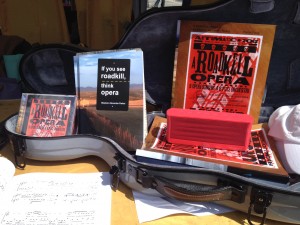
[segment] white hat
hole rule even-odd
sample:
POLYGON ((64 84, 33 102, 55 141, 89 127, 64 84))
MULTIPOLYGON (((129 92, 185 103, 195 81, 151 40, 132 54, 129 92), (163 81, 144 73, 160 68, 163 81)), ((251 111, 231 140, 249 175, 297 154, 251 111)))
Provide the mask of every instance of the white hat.
POLYGON ((284 106, 280 107, 273 112, 270 117, 268 122, 269 128, 269 132, 268 134, 274 138, 281 159, 284 166, 288 173, 295 173, 300 174, 300 104, 296 105, 290 106, 284 106))

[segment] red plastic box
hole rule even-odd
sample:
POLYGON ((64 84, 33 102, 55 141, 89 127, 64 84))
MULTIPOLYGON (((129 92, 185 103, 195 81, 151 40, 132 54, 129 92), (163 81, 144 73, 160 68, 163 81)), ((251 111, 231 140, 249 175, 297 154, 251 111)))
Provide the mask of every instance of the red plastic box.
POLYGON ((238 150, 242 151, 247 150, 249 144, 253 119, 249 114, 242 114, 222 112, 209 111, 185 109, 173 108, 167 109, 167 141, 171 143, 178 144, 196 145, 210 148, 214 148, 232 150, 238 150))

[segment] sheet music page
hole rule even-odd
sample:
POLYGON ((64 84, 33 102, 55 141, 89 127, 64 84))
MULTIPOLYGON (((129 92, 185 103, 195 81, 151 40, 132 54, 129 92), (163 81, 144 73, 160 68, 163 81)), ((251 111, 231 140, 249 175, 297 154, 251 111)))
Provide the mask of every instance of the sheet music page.
POLYGON ((94 225, 98 224, 105 225, 110 225, 111 209, 111 190, 109 173, 44 173, 30 173, 21 175, 14 177, 9 188, 11 194, 5 196, 7 204, 0 204, 6 206, 0 217, 0 225, 51 225, 55 224, 68 225, 94 225))
POLYGON ((0 199, 4 198, 1 196, 4 195, 5 195, 5 191, 8 183, 12 178, 14 175, 15 171, 15 167, 13 163, 4 157, 0 157, 0 199))

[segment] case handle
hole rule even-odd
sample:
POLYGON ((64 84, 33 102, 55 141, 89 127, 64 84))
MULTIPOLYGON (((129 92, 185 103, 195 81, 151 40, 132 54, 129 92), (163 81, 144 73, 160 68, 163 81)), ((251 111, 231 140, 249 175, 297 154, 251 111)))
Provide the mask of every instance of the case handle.
POLYGON ((155 177, 155 181, 152 184, 155 189, 161 194, 168 197, 173 198, 184 201, 195 202, 211 201, 230 200, 241 203, 244 201, 246 193, 246 189, 244 186, 234 187, 230 185, 222 186, 215 186, 195 183, 168 179, 161 177, 155 177))

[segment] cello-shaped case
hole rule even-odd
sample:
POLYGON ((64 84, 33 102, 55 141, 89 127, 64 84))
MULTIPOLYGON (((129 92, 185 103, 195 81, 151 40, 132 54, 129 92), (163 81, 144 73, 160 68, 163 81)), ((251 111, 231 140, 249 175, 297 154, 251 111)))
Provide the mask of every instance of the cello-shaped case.
MULTIPOLYGON (((248 220, 250 224, 252 215, 262 216, 262 225, 266 218, 293 224, 300 224, 300 183, 286 184, 248 178, 231 173, 207 169, 182 166, 162 165, 138 162, 133 155, 108 138, 85 134, 80 134, 62 137, 46 138, 38 138, 23 136, 15 132, 17 114, 6 120, 5 127, 11 143, 17 163, 20 167, 24 167, 26 158, 41 160, 63 160, 72 159, 89 155, 95 155, 105 160, 111 166, 112 187, 117 189, 119 180, 133 189, 147 194, 159 196, 166 196, 184 201, 214 201, 241 211, 248 213, 248 220)), ((142 48, 144 55, 146 96, 147 102, 160 108, 163 114, 170 106, 173 76, 174 59, 176 44, 176 33, 177 21, 182 19, 193 20, 270 24, 276 24, 276 31, 267 80, 265 99, 262 104, 261 118, 267 119, 270 112, 280 106, 298 104, 300 97, 300 43, 297 39, 300 35, 300 0, 222 0, 217 3, 198 7, 169 7, 150 10, 141 16, 133 23, 120 41, 114 48, 142 48)), ((88 50, 80 48, 54 45, 45 45, 33 50, 24 55, 20 63, 20 72, 24 86, 31 92, 65 94, 75 94, 74 82, 73 57, 77 52, 88 50), (34 55, 38 53, 50 58, 59 55, 61 60, 60 68, 61 72, 55 74, 51 73, 51 60, 45 60, 44 70, 49 69, 49 73, 45 71, 41 74, 37 73, 34 55), (54 82, 41 83, 44 79, 38 78, 50 73, 54 82)))

